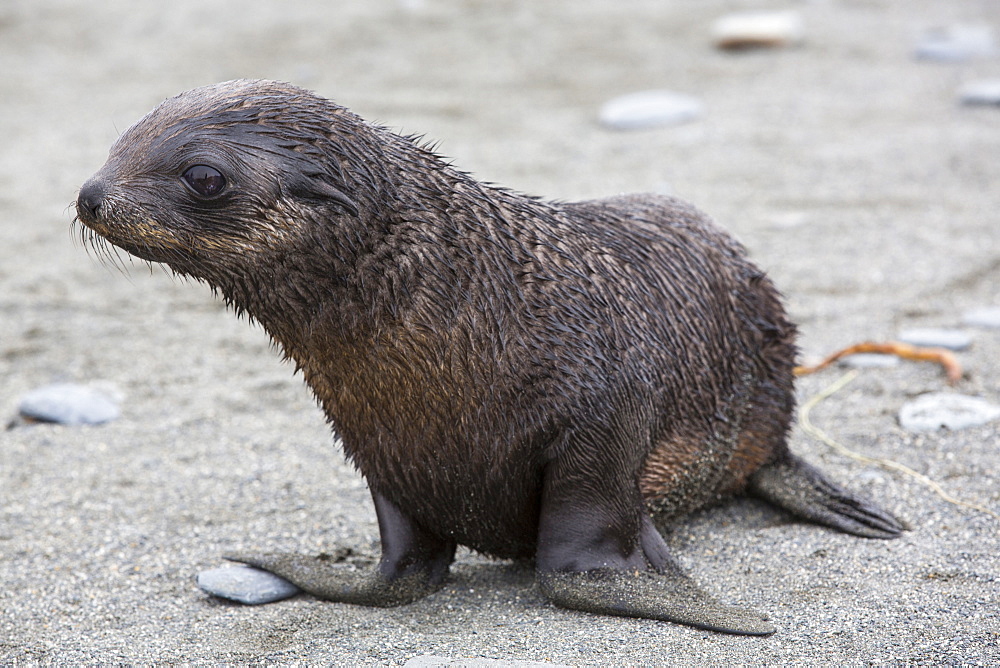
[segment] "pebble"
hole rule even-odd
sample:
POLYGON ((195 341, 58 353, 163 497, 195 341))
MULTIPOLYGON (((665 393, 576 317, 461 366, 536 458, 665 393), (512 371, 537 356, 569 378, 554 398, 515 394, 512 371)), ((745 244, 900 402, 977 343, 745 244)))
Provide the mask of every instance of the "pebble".
POLYGON ((927 328, 917 328, 902 331, 898 336, 898 340, 915 346, 943 348, 956 351, 966 350, 972 343, 973 337, 969 334, 960 330, 927 328))
POLYGON ((904 429, 912 432, 935 431, 941 428, 957 430, 985 424, 1000 417, 1000 407, 978 397, 949 393, 927 393, 901 406, 899 414, 899 422, 904 429))
POLYGON ((968 326, 987 328, 1000 329, 1000 306, 993 306, 989 307, 982 307, 970 310, 964 313, 962 317, 962 323, 968 326))
POLYGON ((886 478, 884 474, 874 469, 865 469, 852 475, 851 479, 860 483, 885 484, 886 482, 886 478))
POLYGON ((987 25, 957 24, 950 26, 933 28, 925 32, 919 40, 915 52, 916 58, 940 62, 963 62, 976 58, 994 56, 997 51, 996 44, 992 27, 987 25))
POLYGON ((711 33, 716 48, 727 50, 739 50, 755 48, 769 48, 790 46, 800 43, 803 38, 803 27, 800 15, 793 11, 781 11, 777 12, 753 12, 729 14, 716 19, 711 26, 711 33))
POLYGON ((1000 106, 1000 79, 991 79, 971 82, 965 85, 960 89, 958 94, 961 103, 967 105, 1000 106))
POLYGON ((675 125, 695 120, 703 116, 704 110, 702 102, 697 98, 687 95, 664 90, 648 90, 624 95, 607 101, 599 110, 599 121, 605 126, 612 129, 621 130, 643 129, 661 126, 675 125))
POLYGON ((99 424, 117 419, 121 415, 117 400, 102 392, 89 386, 63 383, 46 386, 33 390, 22 397, 19 407, 19 414, 27 420, 70 425, 99 424))
POLYGON ((200 572, 197 576, 197 584, 200 589, 212 595, 250 605, 258 605, 286 599, 299 593, 299 588, 286 580, 269 572, 250 567, 224 567, 200 572))
POLYGON ((893 367, 899 365, 900 360, 897 356, 885 354, 871 353, 859 353, 843 358, 840 362, 842 365, 854 368, 880 368, 893 367))

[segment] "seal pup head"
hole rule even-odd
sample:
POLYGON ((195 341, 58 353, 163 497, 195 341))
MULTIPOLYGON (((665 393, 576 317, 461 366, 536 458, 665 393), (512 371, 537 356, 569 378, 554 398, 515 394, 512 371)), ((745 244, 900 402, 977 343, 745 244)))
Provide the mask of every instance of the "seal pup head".
MULTIPOLYGON (((81 187, 75 207, 85 241, 99 248, 106 241, 146 261, 164 263, 176 272, 206 281, 217 287, 257 264, 247 256, 288 253, 311 243, 308 219, 323 225, 347 225, 359 216, 367 198, 379 195, 379 179, 365 169, 379 161, 364 152, 378 151, 378 142, 358 136, 359 130, 379 132, 348 110, 300 88, 274 81, 236 80, 191 90, 164 101, 120 136, 111 149, 107 163, 81 187), (358 182, 364 183, 363 194, 356 196, 358 182)), ((325 243, 342 235, 324 234, 325 243)))

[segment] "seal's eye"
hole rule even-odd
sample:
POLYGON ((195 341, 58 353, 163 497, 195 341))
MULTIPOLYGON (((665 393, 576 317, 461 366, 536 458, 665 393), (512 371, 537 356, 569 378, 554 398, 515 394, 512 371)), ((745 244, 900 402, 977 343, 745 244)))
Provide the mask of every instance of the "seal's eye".
POLYGON ((187 184, 194 193, 204 198, 211 198, 220 194, 225 188, 226 184, 226 180, 223 174, 218 170, 210 166, 204 165, 194 165, 186 170, 182 176, 183 181, 187 184))

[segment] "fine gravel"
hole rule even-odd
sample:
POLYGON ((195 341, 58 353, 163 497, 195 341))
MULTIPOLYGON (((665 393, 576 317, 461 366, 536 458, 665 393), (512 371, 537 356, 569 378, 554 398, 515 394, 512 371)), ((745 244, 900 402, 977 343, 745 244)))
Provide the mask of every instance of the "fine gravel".
MULTIPOLYGON (((0 664, 282 664, 473 665, 472 660, 577 665, 995 664, 1000 661, 1000 520, 980 510, 947 502, 914 477, 847 458, 796 428, 792 449, 906 520, 913 529, 895 541, 864 540, 795 521, 760 502, 742 499, 696 514, 673 527, 667 541, 692 575, 723 601, 768 612, 779 631, 769 638, 733 637, 655 621, 602 617, 557 609, 543 598, 526 564, 495 562, 461 550, 448 586, 428 599, 395 609, 368 609, 299 597, 253 608, 213 599, 195 587, 196 573, 223 565, 223 552, 257 548, 318 553, 346 546, 377 555, 377 529, 365 482, 345 461, 307 390, 259 328, 235 317, 206 288, 122 257, 125 272, 100 263, 70 230, 76 190, 100 166, 115 136, 164 98, 191 87, 238 77, 280 78, 310 88, 378 122, 437 141, 439 151, 481 179, 546 197, 574 199, 637 191, 669 192, 694 202, 738 235, 787 296, 807 360, 860 340, 889 340, 907 328, 963 329, 973 336, 973 346, 957 355, 967 372, 953 389, 931 363, 862 369, 858 378, 811 410, 812 422, 854 451, 899 462, 935 481, 950 495, 1000 513, 1000 423, 912 435, 897 424, 899 407, 924 392, 952 391, 1000 403, 1000 330, 962 325, 963 313, 1000 304, 1000 107, 962 105, 957 92, 968 82, 1000 78, 1000 58, 990 51, 947 64, 914 57, 915 44, 929 29, 959 25, 1000 27, 1000 4, 992 0, 830 0, 763 4, 800 13, 805 39, 797 47, 725 53, 712 48, 710 26, 720 15, 762 4, 715 0, 580 0, 573 3, 459 0, 346 0, 334 3, 176 0, 170 3, 7 0, 0 7, 0 415, 16 425, 0 436, 0 664), (36 388, 63 381, 97 386, 121 398, 121 418, 100 426, 27 425, 15 419, 20 398, 36 388), (611 98, 652 88, 694 96, 704 104, 701 118, 671 127, 618 132, 600 126, 597 111, 611 98)), ((800 380, 802 403, 843 374, 836 368, 800 380)))

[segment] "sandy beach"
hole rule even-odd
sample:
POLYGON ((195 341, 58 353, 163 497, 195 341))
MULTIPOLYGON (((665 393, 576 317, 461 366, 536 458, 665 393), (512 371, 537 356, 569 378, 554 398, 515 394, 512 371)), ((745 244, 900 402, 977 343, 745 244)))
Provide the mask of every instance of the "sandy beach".
MULTIPOLYGON (((820 0, 796 2, 585 0, 573 3, 459 0, 347 0, 336 3, 178 0, 172 4, 11 0, 0 9, 0 419, 12 421, 26 392, 58 381, 96 385, 121 399, 121 418, 100 426, 32 425, 0 432, 0 664, 401 665, 418 657, 573 665, 994 665, 1000 661, 1000 520, 980 510, 947 502, 913 477, 847 458, 796 427, 791 448, 845 485, 877 500, 913 527, 895 541, 864 540, 793 520, 761 502, 741 498, 684 519, 666 539, 685 568, 716 597, 769 613, 779 632, 766 638, 728 636, 662 622, 594 616, 555 608, 540 592, 529 568, 460 551, 448 586, 423 601, 389 610, 326 603, 304 595, 252 608, 212 598, 195 587, 196 573, 225 564, 220 555, 237 548, 318 553, 348 545, 376 556, 379 535, 366 483, 344 459, 305 385, 260 328, 235 317, 206 287, 122 256, 124 271, 99 261, 70 229, 77 189, 103 163, 116 136, 165 98, 192 87, 239 77, 281 79, 309 88, 399 132, 424 135, 458 166, 483 180, 544 197, 569 200, 643 191, 667 193, 692 201, 737 235, 785 294, 806 360, 862 340, 890 340, 911 327, 962 329, 974 339, 958 357, 967 373, 953 388, 931 363, 868 370, 812 410, 812 422, 853 451, 905 464, 958 498, 1000 513, 1000 421, 959 431, 907 432, 896 419, 901 405, 926 392, 949 391, 1000 403, 1000 330, 962 325, 964 312, 1000 303, 1000 107, 960 105, 957 90, 973 81, 1000 78, 1000 55, 977 55, 959 63, 915 59, 920 35, 938 26, 981 25, 1000 31, 1000 4, 990 0, 820 0), (720 15, 750 9, 790 9, 802 18, 804 39, 798 46, 731 53, 714 49, 709 27, 720 15), (700 99, 705 112, 687 124, 616 132, 597 122, 601 104, 620 95, 653 88, 679 92, 700 99)), ((799 381, 803 404, 845 373, 836 367, 799 381)))

